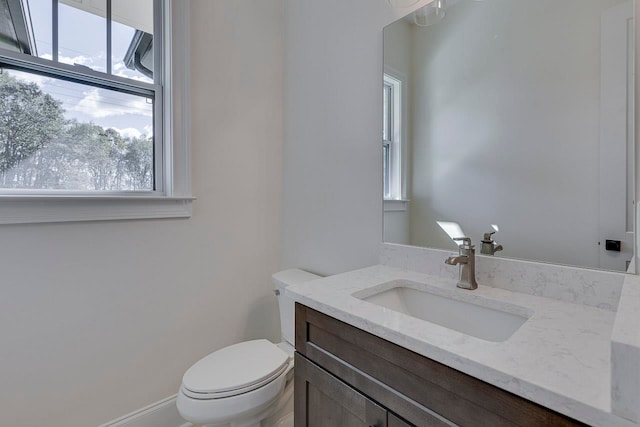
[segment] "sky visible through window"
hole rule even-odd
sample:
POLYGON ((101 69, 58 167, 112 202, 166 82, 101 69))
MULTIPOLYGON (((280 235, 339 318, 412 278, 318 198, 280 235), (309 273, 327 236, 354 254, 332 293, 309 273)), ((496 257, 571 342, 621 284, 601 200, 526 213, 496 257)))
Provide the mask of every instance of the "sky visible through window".
MULTIPOLYGON (((97 124, 105 128, 112 128, 125 137, 153 136, 153 104, 145 98, 123 94, 112 91, 69 83, 62 80, 24 73, 12 73, 13 77, 37 83, 45 93, 49 94, 62 103, 66 118, 97 124)), ((68 64, 77 64, 102 72, 106 71, 106 18, 66 5, 61 2, 59 6, 59 61, 68 64)), ((52 59, 52 43, 51 0, 29 0, 30 12, 39 57, 52 59)), ((112 21, 112 36, 113 74, 119 76, 147 82, 152 81, 137 71, 126 68, 123 60, 135 33, 135 29, 120 23, 112 21)))

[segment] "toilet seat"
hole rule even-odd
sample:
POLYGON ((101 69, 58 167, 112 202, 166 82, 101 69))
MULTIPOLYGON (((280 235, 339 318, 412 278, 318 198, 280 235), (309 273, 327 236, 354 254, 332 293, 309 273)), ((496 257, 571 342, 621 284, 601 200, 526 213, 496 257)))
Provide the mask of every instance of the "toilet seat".
POLYGON ((193 399, 206 400, 226 398, 250 392, 266 385, 285 373, 292 367, 292 359, 281 348, 266 340, 265 339, 244 342, 227 347, 210 354, 193 365, 184 375, 181 389, 185 395, 193 399))
POLYGON ((264 380, 247 387, 231 390, 224 392, 215 392, 211 393, 194 391, 187 388, 183 385, 182 388, 182 392, 187 396, 196 399, 203 400, 218 399, 236 396, 253 391, 260 388, 273 381, 288 371, 291 367, 292 363, 287 363, 270 377, 264 380))

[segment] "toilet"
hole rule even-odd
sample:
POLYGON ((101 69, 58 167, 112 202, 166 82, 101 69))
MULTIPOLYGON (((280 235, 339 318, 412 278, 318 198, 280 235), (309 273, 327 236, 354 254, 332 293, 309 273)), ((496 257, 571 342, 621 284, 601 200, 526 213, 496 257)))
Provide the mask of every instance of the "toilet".
POLYGON ((293 427, 293 369, 294 339, 294 301, 285 295, 285 287, 314 280, 321 277, 298 269, 292 269, 276 273, 272 277, 279 305, 282 336, 282 342, 274 344, 264 339, 243 342, 215 351, 194 364, 184 375, 177 397, 177 407, 180 414, 186 421, 209 427, 293 427))

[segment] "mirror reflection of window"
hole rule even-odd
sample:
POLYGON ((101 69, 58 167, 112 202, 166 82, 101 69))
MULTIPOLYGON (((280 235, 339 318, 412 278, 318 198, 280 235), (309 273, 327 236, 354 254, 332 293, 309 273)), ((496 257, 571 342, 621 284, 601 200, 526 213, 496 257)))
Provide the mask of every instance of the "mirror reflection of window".
POLYGON ((393 86, 389 84, 385 81, 383 89, 383 194, 385 199, 390 199, 390 148, 392 143, 392 139, 391 135, 393 127, 393 107, 392 103, 393 97, 393 86))
POLYGON ((383 92, 383 168, 384 185, 383 194, 385 200, 403 200, 402 152, 403 150, 402 143, 402 82, 400 78, 385 73, 384 77, 383 92))

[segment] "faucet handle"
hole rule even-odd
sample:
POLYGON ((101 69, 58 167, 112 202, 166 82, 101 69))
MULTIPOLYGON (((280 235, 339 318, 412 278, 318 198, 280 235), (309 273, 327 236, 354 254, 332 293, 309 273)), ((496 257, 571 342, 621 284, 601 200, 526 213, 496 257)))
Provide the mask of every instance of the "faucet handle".
POLYGON ((496 232, 495 230, 494 232, 484 233, 483 242, 490 242, 492 241, 492 237, 496 232))
POLYGON ((463 243, 461 247, 462 248, 467 249, 471 249, 473 248, 471 238, 467 237, 462 237, 458 238, 453 238, 454 241, 462 241, 463 243))

